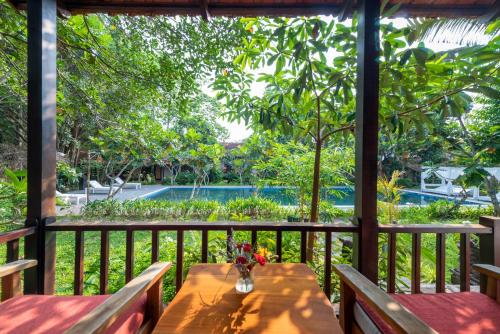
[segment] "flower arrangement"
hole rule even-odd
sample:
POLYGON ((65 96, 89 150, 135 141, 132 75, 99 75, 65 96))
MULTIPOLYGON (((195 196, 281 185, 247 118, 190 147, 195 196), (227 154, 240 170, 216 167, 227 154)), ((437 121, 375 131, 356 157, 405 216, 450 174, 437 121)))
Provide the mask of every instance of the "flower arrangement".
POLYGON ((228 258, 238 271, 239 275, 236 285, 236 290, 243 293, 247 293, 253 290, 253 270, 257 264, 263 266, 272 259, 269 252, 266 248, 255 245, 252 246, 250 242, 236 242, 230 235, 228 241, 228 258))

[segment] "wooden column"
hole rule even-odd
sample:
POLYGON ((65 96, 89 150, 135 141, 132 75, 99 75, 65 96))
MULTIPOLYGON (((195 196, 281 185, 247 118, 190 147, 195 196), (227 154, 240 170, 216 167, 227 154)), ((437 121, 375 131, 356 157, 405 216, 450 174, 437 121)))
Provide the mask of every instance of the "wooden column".
POLYGON ((25 293, 41 293, 50 294, 54 293, 55 245, 55 232, 45 232, 44 226, 54 220, 55 214, 56 158, 56 9, 56 0, 28 0, 28 7, 28 152, 28 208, 26 226, 38 226, 37 233, 26 238, 25 247, 25 257, 29 259, 38 259, 38 265, 34 268, 28 269, 25 274, 25 293))
MULTIPOLYGON (((479 234, 480 242, 480 249, 479 264, 489 264, 497 266, 500 266, 500 217, 484 216, 479 219, 480 224, 489 227, 493 230, 492 234, 479 234)), ((486 293, 487 279, 485 275, 481 275, 480 282, 480 288, 482 293, 486 293)), ((500 284, 497 284, 496 290, 500 292, 500 284)))
POLYGON ((362 274, 375 283, 377 282, 378 272, 378 233, 377 210, 377 174, 378 140, 379 71, 379 64, 377 60, 379 55, 379 32, 380 0, 359 0, 358 4, 357 69, 355 142, 356 146, 355 163, 356 170, 355 175, 355 221, 359 226, 359 233, 355 234, 353 246, 353 264, 362 274))

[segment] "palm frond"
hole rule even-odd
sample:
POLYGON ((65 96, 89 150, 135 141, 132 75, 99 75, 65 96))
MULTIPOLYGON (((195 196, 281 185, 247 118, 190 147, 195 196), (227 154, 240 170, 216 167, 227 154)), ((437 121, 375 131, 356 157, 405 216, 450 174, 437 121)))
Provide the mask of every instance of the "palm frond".
POLYGON ((500 19, 492 20, 488 17, 480 17, 478 18, 448 18, 426 19, 416 19, 410 21, 410 26, 415 32, 415 39, 419 41, 438 42, 450 43, 469 46, 474 45, 484 44, 491 38, 500 35, 500 19))

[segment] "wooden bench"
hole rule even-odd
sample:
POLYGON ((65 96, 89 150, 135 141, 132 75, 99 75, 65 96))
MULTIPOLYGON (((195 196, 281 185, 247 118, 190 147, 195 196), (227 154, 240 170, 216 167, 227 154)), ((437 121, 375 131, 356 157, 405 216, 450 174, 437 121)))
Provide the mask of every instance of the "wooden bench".
POLYGON ((131 332, 150 333, 156 324, 163 311, 162 296, 162 279, 167 270, 171 267, 171 263, 156 262, 114 294, 110 296, 105 295, 97 296, 66 296, 22 295, 20 284, 20 271, 37 266, 37 261, 26 259, 11 262, 0 266, 0 277, 2 281, 2 303, 0 303, 0 332, 30 333, 86 333, 127 333, 131 332))
POLYGON ((489 265, 475 265, 474 269, 488 278, 486 294, 471 292, 425 294, 388 294, 366 278, 350 265, 335 265, 334 270, 341 279, 340 324, 345 333, 481 333, 491 333, 500 332, 500 295, 497 288, 497 282, 500 278, 500 268, 489 265))

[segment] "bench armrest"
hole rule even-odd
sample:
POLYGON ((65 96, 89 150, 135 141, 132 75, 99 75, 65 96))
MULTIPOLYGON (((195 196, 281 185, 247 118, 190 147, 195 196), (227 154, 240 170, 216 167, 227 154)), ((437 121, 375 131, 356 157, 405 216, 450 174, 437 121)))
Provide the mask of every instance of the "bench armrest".
POLYGON ((156 262, 114 294, 107 299, 65 332, 67 334, 92 334, 105 332, 122 313, 147 292, 148 295, 146 309, 146 316, 155 324, 162 312, 161 296, 162 288, 162 279, 164 275, 171 266, 171 263, 156 262))
POLYGON ((473 267, 476 271, 487 276, 497 280, 500 280, 500 267, 492 266, 494 265, 482 264, 475 264, 473 267))
POLYGON ((1 278, 15 274, 19 273, 24 270, 29 268, 34 267, 37 265, 37 260, 29 260, 23 259, 25 260, 19 260, 8 263, 5 264, 0 266, 0 278, 1 278))
POLYGON ((500 267, 495 266, 486 264, 477 264, 473 266, 476 271, 483 275, 487 276, 486 291, 480 290, 484 293, 490 297, 497 300, 500 304, 500 283, 496 282, 500 280, 500 267))
POLYGON ((334 265, 334 270, 340 278, 341 282, 341 294, 340 317, 341 326, 345 332, 351 332, 354 321, 353 308, 356 300, 362 300, 398 333, 436 333, 433 329, 393 299, 390 296, 352 267, 348 265, 334 265))
POLYGON ((23 259, 10 262, 0 266, 1 292, 2 292, 0 301, 2 302, 8 299, 12 298, 16 296, 22 295, 21 286, 21 271, 37 266, 37 260, 23 259))

